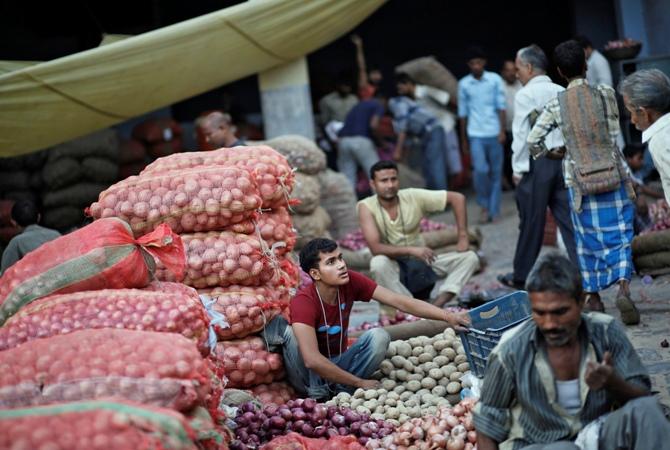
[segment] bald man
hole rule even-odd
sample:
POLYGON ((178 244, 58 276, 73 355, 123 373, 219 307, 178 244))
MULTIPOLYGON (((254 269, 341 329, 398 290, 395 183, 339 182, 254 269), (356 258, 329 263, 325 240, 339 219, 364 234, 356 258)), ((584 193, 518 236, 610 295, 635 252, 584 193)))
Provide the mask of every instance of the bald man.
POLYGON ((208 143, 215 148, 240 146, 246 144, 235 135, 236 129, 232 122, 230 115, 219 111, 214 111, 201 119, 199 126, 203 133, 208 143))

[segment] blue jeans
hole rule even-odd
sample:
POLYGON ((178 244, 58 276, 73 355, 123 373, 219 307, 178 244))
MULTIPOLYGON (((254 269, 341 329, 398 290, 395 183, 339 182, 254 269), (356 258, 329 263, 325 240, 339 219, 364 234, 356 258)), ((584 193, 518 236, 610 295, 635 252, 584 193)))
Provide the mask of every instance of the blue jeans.
MULTIPOLYGON (((351 386, 338 384, 327 381, 313 371, 306 368, 295 337, 292 328, 283 317, 279 316, 272 320, 265 328, 263 335, 268 345, 269 351, 282 353, 288 381, 300 395, 320 399, 345 391, 351 393, 356 389, 351 386)), ((385 357, 391 338, 385 330, 378 328, 369 330, 359 337, 357 341, 343 353, 330 359, 335 364, 342 369, 362 379, 367 379, 376 371, 385 357)))
POLYGON ((447 164, 446 159, 447 145, 446 136, 444 130, 441 126, 434 126, 431 130, 426 132, 422 138, 423 150, 422 171, 426 181, 426 188, 436 190, 447 190, 447 164))
POLYGON ((500 215, 501 193, 501 180, 504 155, 503 148, 496 137, 481 138, 477 137, 469 137, 470 146, 474 175, 473 179, 477 200, 479 206, 488 210, 489 218, 495 218, 500 215))

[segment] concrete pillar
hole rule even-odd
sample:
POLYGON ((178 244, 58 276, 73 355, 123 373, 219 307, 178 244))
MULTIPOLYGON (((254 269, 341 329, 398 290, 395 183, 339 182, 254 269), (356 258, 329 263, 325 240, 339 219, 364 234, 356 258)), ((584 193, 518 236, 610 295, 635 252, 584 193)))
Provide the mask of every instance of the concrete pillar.
POLYGON ((266 140, 284 134, 297 134, 314 140, 314 123, 309 85, 309 79, 306 58, 302 57, 294 61, 258 74, 258 78, 265 134, 266 140))

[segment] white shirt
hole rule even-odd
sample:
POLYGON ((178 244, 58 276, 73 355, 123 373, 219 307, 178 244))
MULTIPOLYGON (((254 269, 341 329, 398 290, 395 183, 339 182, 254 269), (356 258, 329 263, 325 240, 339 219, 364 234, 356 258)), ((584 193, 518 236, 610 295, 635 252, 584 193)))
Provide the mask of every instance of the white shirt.
POLYGON ((506 110, 506 131, 511 131, 513 122, 514 112, 514 107, 515 97, 518 92, 523 86, 517 79, 514 83, 510 84, 506 81, 504 82, 504 86, 507 109, 506 110))
POLYGON ((418 103, 426 107, 429 111, 433 113, 436 118, 445 131, 445 133, 448 133, 454 129, 455 123, 455 115, 450 111, 447 108, 450 98, 450 94, 447 92, 440 89, 425 85, 416 85, 414 95, 417 102, 418 103))
POLYGON ((587 61, 587 70, 586 77, 589 84, 593 86, 596 86, 600 84, 604 84, 608 86, 613 87, 612 75, 610 66, 608 61, 601 53, 594 49, 591 54, 591 55, 587 61))
MULTIPOLYGON (((523 87, 518 91, 515 97, 512 130, 513 135, 512 148, 512 165, 514 174, 519 176, 529 171, 529 153, 527 139, 531 129, 529 115, 533 111, 542 112, 544 106, 565 88, 553 83, 547 75, 538 75, 533 78, 523 87)), ((563 146, 564 142, 560 129, 556 128, 547 136, 546 143, 547 148, 550 149, 563 146)))
POLYGON ((666 200, 670 205, 670 113, 667 113, 661 117, 642 133, 642 142, 648 142, 648 147, 653 160, 654 164, 660 175, 666 200))

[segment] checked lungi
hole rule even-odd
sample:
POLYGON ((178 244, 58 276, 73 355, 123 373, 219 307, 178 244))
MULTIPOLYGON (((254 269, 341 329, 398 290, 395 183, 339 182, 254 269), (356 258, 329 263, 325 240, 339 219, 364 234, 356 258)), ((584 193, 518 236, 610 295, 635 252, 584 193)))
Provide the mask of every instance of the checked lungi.
MULTIPOLYGON (((576 212, 572 207, 571 214, 574 227, 575 239, 584 292, 596 293, 621 280, 631 280, 633 266, 631 244, 633 238, 634 206, 629 197, 623 182, 619 189, 615 191, 599 194, 583 196, 581 212, 576 212)), ((569 188, 570 203, 574 205, 574 189, 569 188)))

